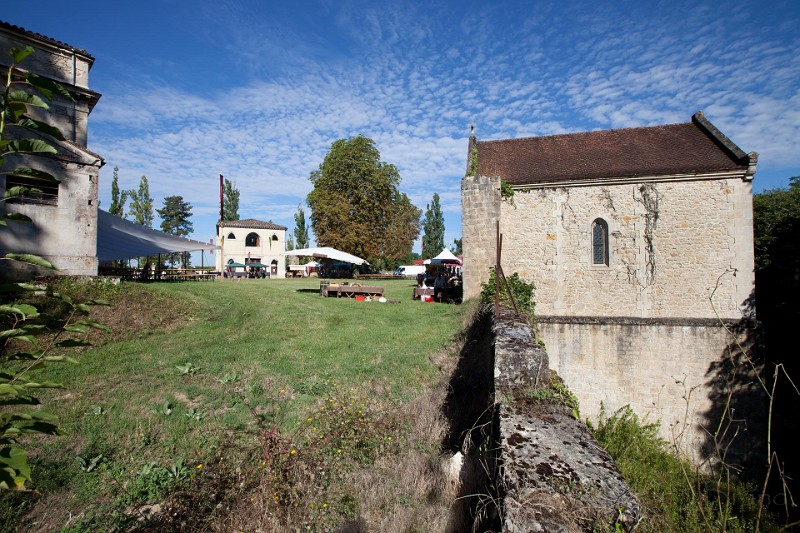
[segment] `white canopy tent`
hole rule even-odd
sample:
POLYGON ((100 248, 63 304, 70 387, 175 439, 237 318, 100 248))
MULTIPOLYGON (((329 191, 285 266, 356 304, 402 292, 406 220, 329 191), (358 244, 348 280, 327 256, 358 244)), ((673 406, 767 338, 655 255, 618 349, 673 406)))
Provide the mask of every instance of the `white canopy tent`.
POLYGON ((356 265, 369 264, 367 261, 354 255, 334 249, 330 247, 318 247, 316 248, 311 248, 291 250, 282 253, 282 255, 289 256, 301 256, 319 258, 324 258, 342 262, 351 263, 356 265))
POLYGON ((438 264, 447 263, 456 264, 460 265, 462 262, 451 251, 447 249, 443 249, 442 252, 435 257, 430 260, 430 264, 438 264))
POLYGON ((122 260, 137 257, 152 256, 161 254, 192 251, 220 249, 219 246, 174 236, 124 219, 113 215, 103 210, 98 209, 97 248, 97 256, 99 260, 122 260))

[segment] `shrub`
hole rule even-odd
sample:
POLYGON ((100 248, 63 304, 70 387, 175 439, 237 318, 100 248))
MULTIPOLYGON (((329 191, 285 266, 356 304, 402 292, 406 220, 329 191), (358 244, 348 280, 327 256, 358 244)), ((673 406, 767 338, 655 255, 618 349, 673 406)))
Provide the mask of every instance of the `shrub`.
MULTIPOLYGON (((593 431, 596 438, 614 459, 621 474, 640 500, 643 519, 638 528, 642 532, 689 531, 752 531, 758 511, 758 502, 751 492, 752 488, 734 478, 732 472, 703 473, 698 471, 687 461, 680 458, 671 450, 669 444, 658 436, 659 425, 641 420, 627 405, 607 419, 601 410, 599 425, 593 431)), ((762 515, 760 531, 778 531, 777 527, 762 515)))
MULTIPOLYGON (((519 311, 533 316, 535 311, 535 287, 534 283, 525 281, 516 272, 506 278, 510 292, 519 311)), ((497 279, 494 269, 491 269, 489 281, 482 284, 481 295, 481 301, 485 303, 493 303, 495 296, 495 286, 497 279)), ((500 301, 510 305, 509 291, 507 290, 505 285, 501 283, 500 288, 500 301)))

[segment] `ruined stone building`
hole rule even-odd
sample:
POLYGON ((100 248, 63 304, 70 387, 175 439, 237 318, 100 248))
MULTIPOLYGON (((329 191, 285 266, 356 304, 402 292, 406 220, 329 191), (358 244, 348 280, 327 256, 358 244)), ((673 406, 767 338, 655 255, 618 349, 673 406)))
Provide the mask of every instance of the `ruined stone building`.
POLYGON ((708 438, 704 428, 715 427, 718 414, 714 399, 720 392, 718 370, 732 339, 724 327, 751 316, 754 279, 752 184, 758 154, 746 154, 698 112, 686 123, 668 125, 494 141, 470 140, 467 175, 462 182, 464 277, 465 297, 476 295, 494 267, 497 223, 502 234, 502 269, 507 276, 515 272, 536 285, 536 313, 552 366, 580 399, 582 415, 596 420, 602 404, 608 414, 628 403, 636 413, 662 423, 662 435, 694 454, 708 438))
MULTIPOLYGON (((34 221, 28 224, 9 222, 15 227, 0 232, 0 252, 32 253, 46 258, 64 274, 96 275, 98 266, 96 253, 97 233, 98 174, 105 161, 87 148, 88 134, 88 118, 101 95, 89 89, 88 78, 94 59, 89 53, 61 42, 7 23, 0 21, 0 72, 5 73, 12 62, 8 52, 11 48, 22 49, 30 45, 35 51, 21 63, 19 68, 57 82, 67 89, 74 101, 57 94, 49 101, 50 112, 38 112, 37 118, 57 127, 67 140, 60 141, 28 131, 20 135, 17 128, 8 128, 5 134, 45 140, 57 149, 57 154, 32 158, 15 154, 5 158, 2 170, 7 171, 22 165, 43 170, 62 180, 58 185, 27 177, 0 175, 0 189, 4 191, 19 185, 34 187, 42 192, 0 203, 0 211, 28 215, 34 221)), ((6 261, 3 269, 11 269, 20 265, 6 261)))

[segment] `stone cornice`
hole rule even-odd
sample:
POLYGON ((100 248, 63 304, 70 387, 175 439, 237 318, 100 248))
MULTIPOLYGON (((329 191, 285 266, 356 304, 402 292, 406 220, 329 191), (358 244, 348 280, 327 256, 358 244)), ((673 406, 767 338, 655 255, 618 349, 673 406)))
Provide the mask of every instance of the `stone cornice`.
POLYGON ((694 174, 680 174, 668 176, 632 176, 586 179, 562 180, 522 185, 510 185, 516 190, 545 189, 552 188, 621 185, 644 183, 677 182, 731 179, 740 179, 744 181, 752 181, 752 174, 739 170, 712 173, 694 174))

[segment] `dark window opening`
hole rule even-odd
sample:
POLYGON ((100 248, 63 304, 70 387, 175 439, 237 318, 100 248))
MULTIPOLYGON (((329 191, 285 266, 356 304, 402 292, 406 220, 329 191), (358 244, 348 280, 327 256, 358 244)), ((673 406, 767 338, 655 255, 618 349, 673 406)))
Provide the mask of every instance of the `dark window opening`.
POLYGON ((249 246, 256 247, 260 245, 260 238, 258 234, 254 232, 248 234, 246 238, 245 246, 249 246))
POLYGON ((233 232, 232 232, 228 234, 227 238, 230 240, 235 240, 236 238, 233 232))
POLYGON ((592 263, 595 265, 602 265, 609 266, 609 261, 608 238, 609 234, 608 229, 608 225, 603 219, 597 218, 592 224, 592 263))
POLYGON ((279 239, 277 235, 275 234, 272 235, 272 240, 274 241, 278 241, 279 239))
POLYGON ((6 194, 16 187, 23 187, 27 189, 22 195, 7 199, 8 203, 26 204, 49 205, 58 206, 59 183, 43 180, 36 178, 6 175, 6 194))

